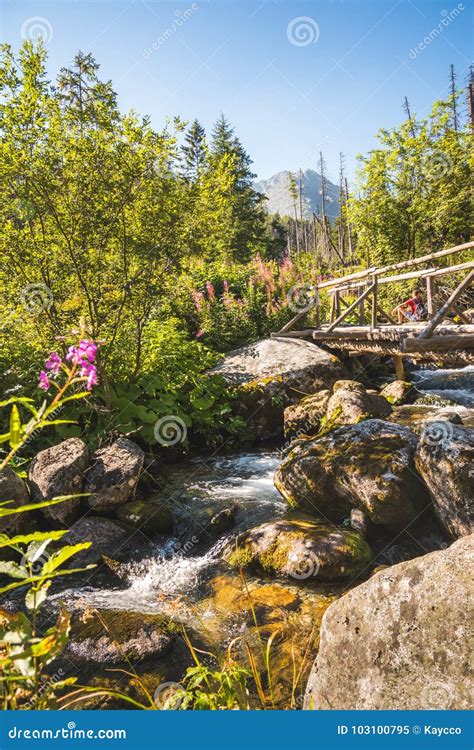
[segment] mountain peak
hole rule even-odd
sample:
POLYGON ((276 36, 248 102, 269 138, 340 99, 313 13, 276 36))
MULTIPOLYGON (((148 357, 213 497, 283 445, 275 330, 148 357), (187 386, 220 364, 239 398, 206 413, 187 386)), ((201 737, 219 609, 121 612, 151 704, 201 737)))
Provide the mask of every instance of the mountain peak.
MULTIPOLYGON (((267 196, 266 207, 269 213, 278 213, 282 216, 294 216, 294 208, 289 189, 289 171, 282 171, 276 173, 266 180, 261 180, 254 183, 254 189, 267 196)), ((320 214, 321 210, 321 175, 313 169, 301 170, 302 188, 303 218, 311 218, 313 212, 320 214)), ((339 215, 339 188, 326 178, 325 182, 326 210, 327 215, 333 218, 339 215)), ((298 189, 300 176, 300 169, 292 171, 298 189)), ((299 197, 296 205, 299 217, 299 197)))

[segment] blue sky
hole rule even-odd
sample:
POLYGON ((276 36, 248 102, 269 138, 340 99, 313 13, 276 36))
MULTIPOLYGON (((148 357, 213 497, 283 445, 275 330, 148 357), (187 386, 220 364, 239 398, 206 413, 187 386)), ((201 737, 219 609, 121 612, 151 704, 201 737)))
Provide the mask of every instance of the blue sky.
POLYGON ((263 179, 280 170, 316 167, 317 152, 322 148, 332 180, 337 177, 339 152, 344 152, 350 178, 353 174, 357 155, 374 147, 377 129, 396 125, 402 118, 401 105, 406 94, 415 113, 427 114, 433 100, 447 93, 449 65, 454 63, 460 84, 465 82, 472 57, 473 1, 432 0, 326 0, 322 1, 272 0, 203 0, 176 2, 157 0, 36 0, 2 0, 2 38, 18 48, 22 36, 43 35, 48 43, 50 76, 54 76, 60 67, 70 63, 76 50, 91 51, 101 65, 102 77, 112 79, 122 107, 150 115, 155 128, 163 127, 167 116, 178 115, 187 121, 197 116, 208 130, 221 111, 226 114, 254 161, 254 171, 263 179))

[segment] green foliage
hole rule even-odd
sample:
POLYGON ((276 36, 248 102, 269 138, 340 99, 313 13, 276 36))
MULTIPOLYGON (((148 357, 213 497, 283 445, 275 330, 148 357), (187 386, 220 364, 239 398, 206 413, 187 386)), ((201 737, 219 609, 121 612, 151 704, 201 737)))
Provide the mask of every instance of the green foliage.
POLYGON ((366 157, 361 157, 357 183, 347 206, 347 215, 357 235, 359 259, 368 266, 388 264, 468 241, 472 236, 472 138, 468 122, 463 128, 453 129, 452 117, 457 95, 446 100, 435 102, 429 117, 419 121, 410 115, 402 125, 389 131, 383 129, 378 136, 380 145, 366 157))
POLYGON ((170 705, 165 708, 173 708, 173 701, 177 704, 180 710, 250 710, 248 684, 251 674, 246 668, 233 661, 225 665, 222 669, 213 670, 201 663, 194 667, 188 668, 183 682, 184 692, 176 692, 174 696, 170 696, 170 705))

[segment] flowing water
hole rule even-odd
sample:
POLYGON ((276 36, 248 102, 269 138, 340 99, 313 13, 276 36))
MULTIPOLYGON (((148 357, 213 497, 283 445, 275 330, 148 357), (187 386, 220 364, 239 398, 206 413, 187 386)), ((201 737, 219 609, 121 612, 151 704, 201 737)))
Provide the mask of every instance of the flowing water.
MULTIPOLYGON (((273 474, 282 457, 278 450, 262 450, 210 459, 200 458, 170 469, 166 495, 176 501, 180 512, 177 536, 153 538, 147 549, 138 551, 120 565, 119 578, 96 576, 94 571, 88 579, 76 582, 52 596, 54 606, 61 601, 71 610, 92 606, 99 609, 165 615, 197 632, 211 634, 214 642, 223 645, 242 634, 251 632, 254 624, 243 589, 248 587, 258 604, 259 625, 270 628, 281 627, 295 641, 304 643, 314 624, 319 622, 326 607, 340 593, 341 587, 278 580, 252 575, 244 582, 221 562, 222 547, 239 532, 283 515, 288 508, 273 485, 273 474), (193 532, 199 529, 203 511, 218 512, 231 506, 235 508, 235 524, 218 538, 203 545, 193 532)), ((413 373, 414 385, 428 396, 440 396, 451 403, 441 409, 456 411, 466 425, 474 425, 474 366, 461 369, 443 370, 420 368, 413 373)), ((397 406, 391 418, 418 431, 423 420, 439 411, 440 406, 397 406)), ((282 681, 286 681, 289 667, 283 644, 280 648, 282 681)), ((399 562, 396 550, 381 562, 399 562)))

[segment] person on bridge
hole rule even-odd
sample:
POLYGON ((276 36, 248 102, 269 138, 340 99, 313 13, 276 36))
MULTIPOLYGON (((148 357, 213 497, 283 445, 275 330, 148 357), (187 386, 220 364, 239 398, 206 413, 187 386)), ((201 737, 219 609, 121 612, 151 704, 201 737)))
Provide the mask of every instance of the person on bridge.
POLYGON ((427 312, 424 303, 422 289, 416 288, 413 296, 393 309, 391 315, 397 317, 399 325, 403 323, 403 319, 405 318, 411 321, 419 321, 426 318, 427 312))

